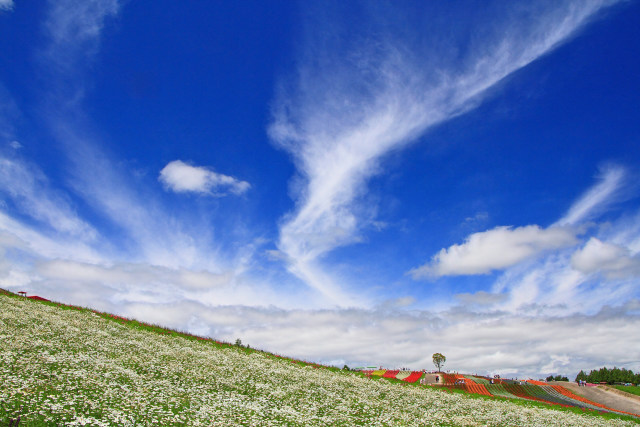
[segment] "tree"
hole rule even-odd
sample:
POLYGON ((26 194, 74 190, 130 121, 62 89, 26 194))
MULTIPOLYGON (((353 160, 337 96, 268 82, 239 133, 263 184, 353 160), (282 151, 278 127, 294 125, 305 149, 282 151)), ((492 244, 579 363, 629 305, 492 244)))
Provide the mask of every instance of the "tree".
POLYGON ((237 338, 239 339, 236 339, 235 344, 236 346, 240 346, 240 347, 242 346, 242 342, 241 339, 237 338))
POLYGON ((577 375, 574 382, 587 381, 587 376, 586 374, 582 369, 577 375))
POLYGON ((441 371, 441 366, 446 362, 446 358, 443 354, 439 353, 435 353, 432 357, 433 358, 433 362, 436 367, 438 371, 441 371))
POLYGON ((597 370, 591 370, 587 376, 582 370, 576 378, 576 382, 581 379, 593 383, 606 382, 610 384, 617 383, 634 383, 636 384, 640 382, 640 373, 636 374, 632 371, 625 368, 620 369, 616 367, 609 369, 606 366, 597 370))

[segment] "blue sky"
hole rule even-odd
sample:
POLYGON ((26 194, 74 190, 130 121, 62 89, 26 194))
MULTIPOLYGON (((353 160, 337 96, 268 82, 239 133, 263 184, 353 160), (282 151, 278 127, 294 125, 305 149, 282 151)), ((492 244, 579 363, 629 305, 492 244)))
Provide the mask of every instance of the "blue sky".
POLYGON ((640 164, 640 5, 637 1, 435 2, 324 2, 314 5, 293 2, 187 3, 93 0, 84 2, 0 0, 0 287, 92 307, 231 341, 239 338, 253 346, 296 357, 336 364, 431 368, 431 353, 444 352, 451 370, 536 377, 614 365, 640 371, 640 188, 637 183, 640 164))

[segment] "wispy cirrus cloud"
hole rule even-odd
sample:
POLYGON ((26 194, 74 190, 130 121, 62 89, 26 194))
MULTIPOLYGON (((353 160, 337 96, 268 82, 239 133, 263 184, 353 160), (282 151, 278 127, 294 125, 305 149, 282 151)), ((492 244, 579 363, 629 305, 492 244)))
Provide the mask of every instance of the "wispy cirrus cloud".
POLYGON ((5 10, 9 10, 13 9, 14 5, 14 4, 13 0, 0 0, 0 11, 5 10))
POLYGON ((116 0, 89 0, 78 3, 70 0, 61 0, 59 1, 50 1, 50 7, 44 27, 49 36, 49 42, 44 53, 49 66, 54 65, 60 67, 59 71, 68 72, 78 65, 76 61, 93 56, 97 51, 101 34, 107 20, 116 16, 120 9, 120 2, 116 0))
MULTIPOLYGON (((41 102, 36 108, 45 134, 58 144, 64 156, 63 179, 54 185, 38 166, 11 156, 0 156, 0 190, 9 203, 0 206, 0 251, 8 262, 0 266, 0 284, 11 289, 56 293, 69 301, 87 305, 146 300, 156 295, 163 302, 197 298, 202 301, 261 303, 268 304, 285 298, 270 296, 271 288, 258 280, 255 286, 243 276, 255 245, 251 237, 221 251, 208 218, 202 218, 188 210, 167 209, 155 185, 145 188, 121 162, 114 160, 108 149, 109 137, 100 134, 85 113, 83 104, 85 89, 90 86, 89 64, 94 60, 109 20, 118 17, 120 2, 113 0, 92 0, 80 3, 63 0, 49 2, 43 21, 43 33, 47 38, 36 52, 36 72, 41 78, 38 83, 41 102), (75 210, 77 205, 82 205, 82 213, 75 210), (252 292, 259 294, 256 298, 250 297, 252 292)), ((205 184, 239 194, 247 190, 249 183, 206 170, 205 184)), ((173 175, 171 168, 165 170, 168 185, 179 186, 178 178, 193 179, 179 188, 195 190, 193 175, 206 169, 174 163, 173 175)), ((0 92, 0 126, 16 108, 0 92)), ((9 128, 8 137, 15 138, 9 128)))
POLYGON ((307 52, 297 71, 298 80, 293 88, 283 88, 274 108, 274 118, 269 130, 272 139, 292 155, 299 173, 294 192, 296 209, 283 219, 278 246, 289 261, 290 271, 321 292, 329 293, 335 286, 329 277, 314 277, 310 267, 335 248, 358 241, 360 231, 372 221, 370 211, 361 200, 369 178, 381 172, 379 161, 384 155, 413 141, 431 127, 474 108, 488 91, 504 78, 547 53, 573 35, 604 7, 614 3, 609 1, 563 2, 522 15, 516 24, 507 20, 495 23, 499 30, 473 44, 454 65, 439 59, 441 55, 422 46, 409 45, 380 31, 381 36, 362 34, 362 44, 342 45, 336 31, 312 35, 308 47, 315 50, 307 52))
POLYGON ((620 199, 620 191, 624 186, 627 175, 625 169, 619 166, 609 165, 602 169, 599 178, 599 182, 591 188, 576 201, 572 205, 568 212, 560 220, 556 222, 556 225, 566 225, 575 224, 601 212, 620 199))
POLYGON ((180 193, 185 193, 189 192, 207 194, 217 196, 222 196, 228 193, 239 195, 245 193, 250 187, 249 183, 224 174, 217 173, 205 167, 195 166, 178 160, 169 163, 160 171, 159 180, 165 187, 168 190, 180 193))
POLYGON ((91 0, 78 5, 74 2, 64 0, 51 3, 43 25, 49 38, 42 48, 39 60, 46 87, 42 89, 43 96, 42 117, 55 141, 62 147, 67 163, 67 184, 74 194, 120 234, 120 241, 111 251, 134 262, 142 262, 173 268, 189 267, 219 271, 219 257, 213 256, 208 244, 212 234, 203 227, 196 233, 192 233, 189 225, 167 214, 158 197, 150 190, 136 186, 130 171, 114 160, 108 149, 108 138, 96 132, 82 109, 85 89, 90 79, 86 67, 95 59, 107 21, 116 18, 120 10, 120 3, 116 0, 91 0))
POLYGON ((75 213, 74 209, 65 197, 53 190, 45 176, 36 165, 26 163, 20 159, 0 156, 0 193, 4 193, 20 206, 21 210, 34 219, 42 222, 57 231, 73 235, 83 240, 91 240, 97 237, 97 231, 75 213))

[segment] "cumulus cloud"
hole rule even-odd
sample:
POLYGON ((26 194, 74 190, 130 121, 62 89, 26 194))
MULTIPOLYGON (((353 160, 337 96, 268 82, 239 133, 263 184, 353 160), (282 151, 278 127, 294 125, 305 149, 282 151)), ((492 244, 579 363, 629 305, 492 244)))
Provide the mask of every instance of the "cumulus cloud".
POLYGON ((577 270, 588 274, 596 272, 601 272, 608 278, 612 279, 630 277, 640 277, 640 256, 637 255, 633 256, 629 248, 620 245, 604 242, 594 237, 592 237, 584 247, 575 252, 571 258, 571 266, 577 270))
POLYGON ((330 278, 311 277, 307 274, 323 255, 338 247, 358 241, 361 229, 373 220, 370 210, 362 200, 368 179, 381 171, 379 162, 382 156, 413 141, 431 127, 474 108, 488 91, 504 78, 547 53, 569 38, 602 8, 612 3, 608 1, 554 3, 555 7, 532 10, 515 25, 510 18, 493 24, 500 30, 485 38, 477 38, 463 58, 450 63, 438 48, 444 48, 435 42, 426 47, 407 44, 381 30, 376 34, 359 34, 354 38, 367 43, 344 41, 333 32, 321 31, 307 35, 308 50, 297 71, 298 81, 292 85, 282 87, 274 109, 274 117, 268 132, 272 139, 292 155, 299 173, 294 193, 297 208, 285 217, 281 227, 278 248, 291 260, 290 271, 325 294, 333 287, 330 278))
POLYGON ((250 188, 250 184, 227 175, 217 173, 207 168, 203 167, 193 166, 179 160, 175 160, 167 164, 160 172, 159 179, 166 189, 176 192, 190 192, 207 194, 219 196, 225 195, 228 192, 238 195, 242 194, 250 188))
POLYGON ((555 227, 544 229, 536 225, 515 228, 503 226, 468 236, 463 244, 456 244, 442 250, 432 258, 430 262, 409 272, 415 278, 481 274, 486 274, 494 270, 504 269, 549 250, 557 249, 573 245, 577 243, 575 232, 569 228, 555 227))

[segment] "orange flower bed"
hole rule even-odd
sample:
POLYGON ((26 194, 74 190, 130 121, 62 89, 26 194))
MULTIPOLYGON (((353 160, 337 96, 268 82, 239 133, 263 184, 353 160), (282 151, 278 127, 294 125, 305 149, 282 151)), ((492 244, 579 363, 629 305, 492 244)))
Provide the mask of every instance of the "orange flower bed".
POLYGON ((472 393, 490 396, 492 396, 492 395, 483 384, 479 384, 469 378, 463 377, 464 378, 467 391, 472 393))
POLYGON ((457 378, 462 376, 455 375, 453 374, 444 373, 440 374, 442 375, 444 382, 445 385, 451 385, 455 384, 457 378))

